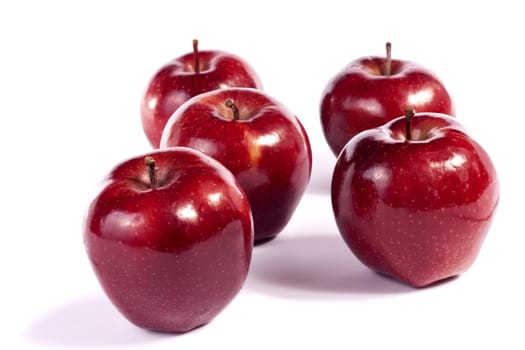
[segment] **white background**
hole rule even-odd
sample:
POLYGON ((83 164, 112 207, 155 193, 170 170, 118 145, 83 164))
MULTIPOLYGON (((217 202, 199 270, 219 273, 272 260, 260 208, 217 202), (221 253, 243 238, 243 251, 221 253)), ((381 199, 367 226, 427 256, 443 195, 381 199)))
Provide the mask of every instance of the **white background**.
POLYGON ((0 4, 0 181, 0 243, 0 349, 126 348, 163 349, 245 348, 278 349, 282 348, 425 349, 463 348, 524 349, 523 228, 523 148, 525 56, 523 46, 525 27, 519 2, 399 1, 260 1, 197 1, 106 2, 5 1, 0 4), (182 336, 153 333, 136 328, 119 315, 102 292, 85 255, 81 231, 84 212, 99 181, 115 163, 150 149, 140 125, 139 101, 150 76, 167 61, 191 50, 191 39, 200 38, 200 49, 222 49, 238 54, 251 63, 261 77, 266 91, 289 107, 302 121, 310 136, 314 154, 314 170, 308 192, 287 228, 273 242, 255 249, 251 270, 243 290, 227 309, 207 325, 182 336), (353 257, 340 238, 335 227, 328 192, 334 158, 323 140, 317 107, 325 84, 349 61, 364 55, 383 55, 386 40, 393 42, 393 57, 418 61, 439 74, 455 100, 458 118, 491 155, 500 175, 501 199, 495 220, 476 263, 461 277, 431 288, 415 290, 370 272, 353 257))

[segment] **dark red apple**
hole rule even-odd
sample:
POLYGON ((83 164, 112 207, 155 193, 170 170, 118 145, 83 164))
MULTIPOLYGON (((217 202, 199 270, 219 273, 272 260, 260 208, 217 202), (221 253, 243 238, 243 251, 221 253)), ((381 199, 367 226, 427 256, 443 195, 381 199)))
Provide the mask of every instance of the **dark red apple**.
POLYGON ((215 160, 197 151, 184 148, 174 148, 169 150, 157 151, 124 161, 113 169, 105 179, 99 192, 89 206, 84 225, 84 240, 87 253, 96 274, 105 292, 116 307, 129 321, 142 328, 168 332, 185 332, 208 322, 227 306, 240 290, 246 278, 251 258, 253 239, 253 224, 248 200, 233 175, 215 160))
POLYGON ((454 109, 452 99, 442 83, 435 74, 419 64, 410 61, 391 59, 390 48, 390 43, 387 43, 387 57, 363 57, 353 61, 330 81, 323 92, 320 108, 320 115, 324 136, 333 153, 337 156, 349 140, 361 131, 380 126, 402 114, 407 105, 417 112, 434 112, 454 115, 454 109))
POLYGON ((161 135, 167 121, 173 112, 183 103, 192 97, 201 93, 221 88, 238 87, 262 88, 262 83, 253 68, 242 58, 227 52, 215 50, 198 51, 198 41, 194 39, 193 44, 194 51, 172 60, 160 68, 152 77, 143 96, 141 103, 141 118, 144 131, 151 145, 156 148, 159 146, 161 135))
POLYGON ((407 116, 395 119, 383 126, 360 133, 349 142, 339 156, 333 173, 332 184, 332 205, 338 228, 347 245, 363 263, 373 270, 393 277, 416 287, 421 287, 462 273, 468 269, 477 257, 490 226, 499 200, 499 186, 496 171, 489 156, 480 145, 470 137, 462 126, 452 117, 434 113, 418 113, 411 121, 409 110, 407 116))
POLYGON ((255 242, 260 243, 275 237, 285 227, 295 210, 305 190, 310 178, 312 162, 310 143, 306 133, 296 116, 282 104, 261 90, 245 88, 229 88, 210 92, 196 96, 179 108, 168 121, 161 140, 161 147, 184 146, 199 150, 218 160, 234 174, 248 196, 254 219, 255 242))

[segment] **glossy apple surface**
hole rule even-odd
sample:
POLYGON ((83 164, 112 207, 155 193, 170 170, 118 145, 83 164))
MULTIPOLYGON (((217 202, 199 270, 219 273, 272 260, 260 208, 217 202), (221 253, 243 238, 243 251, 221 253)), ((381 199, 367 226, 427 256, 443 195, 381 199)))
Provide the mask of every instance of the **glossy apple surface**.
POLYGON ((218 162, 194 150, 178 148, 156 152, 126 160, 115 167, 103 181, 100 191, 91 203, 86 215, 83 234, 86 251, 95 273, 109 299, 128 320, 142 328, 167 332, 185 332, 210 321, 231 301, 241 288, 246 278, 250 262, 253 242, 253 225, 248 200, 233 175, 218 162))
POLYGON ((444 85, 434 73, 417 63, 404 60, 390 59, 390 73, 384 71, 388 60, 387 57, 363 57, 353 61, 332 79, 327 85, 322 95, 320 110, 321 123, 325 138, 333 153, 337 156, 349 140, 361 131, 380 126, 393 119, 402 115, 405 108, 411 107, 417 112, 434 112, 453 115, 454 109, 452 100, 444 85))
POLYGON ((242 88, 232 88, 209 92, 195 97, 179 108, 167 123, 161 142, 161 147, 184 146, 199 150, 220 161, 234 174, 247 195, 251 206, 254 222, 255 240, 259 243, 274 237, 284 228, 293 214, 308 184, 311 172, 312 158, 309 140, 303 127, 294 114, 282 104, 261 90, 242 88), (228 108, 228 101, 232 104, 228 108))
POLYGON ((262 84, 254 69, 241 57, 224 51, 214 50, 199 51, 194 40, 194 52, 188 53, 172 60, 163 66, 152 76, 141 101, 141 118, 144 131, 150 143, 154 148, 158 148, 163 130, 168 119, 179 106, 192 97, 201 93, 221 88, 238 87, 262 88, 262 84))
POLYGON ((431 113, 420 113, 413 118, 411 128, 411 140, 407 140, 406 117, 397 118, 382 127, 362 132, 348 143, 338 158, 332 180, 332 204, 338 228, 348 246, 362 262, 373 270, 391 276, 416 287, 421 287, 462 273, 468 269, 478 255, 493 218, 499 199, 499 187, 496 171, 491 160, 483 148, 467 134, 462 126, 452 117, 431 113))

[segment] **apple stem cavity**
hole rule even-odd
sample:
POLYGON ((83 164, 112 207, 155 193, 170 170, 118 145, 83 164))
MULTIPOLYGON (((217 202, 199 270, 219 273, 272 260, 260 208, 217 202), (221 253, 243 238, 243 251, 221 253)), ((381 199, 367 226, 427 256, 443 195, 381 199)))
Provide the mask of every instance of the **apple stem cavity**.
POLYGON ((234 120, 239 120, 240 116, 239 115, 239 111, 232 99, 228 98, 224 103, 226 107, 230 108, 232 111, 234 120))
POLYGON ((392 43, 388 42, 386 44, 386 53, 385 70, 385 74, 386 76, 390 76, 391 74, 391 44, 392 43))
POLYGON ((197 39, 193 39, 193 51, 194 57, 195 73, 198 74, 200 73, 199 51, 198 48, 198 41, 197 39))
POLYGON ((412 134, 411 130, 412 118, 414 117, 415 113, 415 112, 413 108, 406 108, 405 111, 405 125, 406 139, 407 141, 411 141, 412 139, 412 134))
POLYGON ((157 177, 156 176, 156 172, 157 168, 156 167, 156 163, 155 159, 151 156, 147 156, 143 159, 145 164, 148 168, 150 183, 151 188, 154 189, 158 187, 157 177))

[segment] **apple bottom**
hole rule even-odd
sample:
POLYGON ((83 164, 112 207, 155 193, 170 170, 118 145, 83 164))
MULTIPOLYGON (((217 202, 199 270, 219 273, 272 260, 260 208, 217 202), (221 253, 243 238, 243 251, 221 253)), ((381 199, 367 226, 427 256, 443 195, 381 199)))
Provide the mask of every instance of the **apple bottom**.
POLYGON ((340 222, 340 228, 343 238, 351 250, 366 266, 379 273, 390 276, 415 287, 423 287, 460 274, 466 271, 474 262, 480 250, 491 223, 493 211, 490 218, 467 217, 457 213, 457 208, 443 208, 416 213, 409 209, 391 207, 382 203, 377 203, 376 211, 381 213, 380 218, 396 218, 388 221, 360 219, 353 218, 352 223, 340 222))
MULTIPOLYGON (((257 246, 273 239, 286 227, 299 203, 301 196, 300 192, 290 188, 291 186, 273 186, 262 186, 259 188, 246 191, 251 207, 254 225, 254 242, 257 246)), ((239 181, 242 187, 243 183, 241 178, 239 181)))
POLYGON ((165 252, 151 249, 145 253, 144 248, 138 248, 116 241, 101 238, 95 235, 90 236, 89 246, 91 261, 97 276, 106 276, 99 280, 108 297, 120 312, 131 322, 140 328, 163 332, 183 333, 207 323, 230 303, 241 288, 247 274, 250 258, 241 254, 245 249, 246 243, 238 233, 242 231, 241 222, 237 221, 229 224, 212 237, 194 244, 190 249, 180 249, 174 252, 165 252), (223 253, 228 251, 240 253, 231 255, 223 253))

